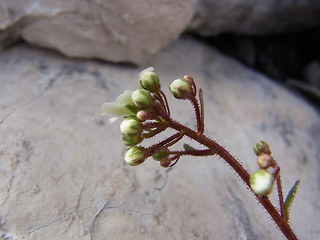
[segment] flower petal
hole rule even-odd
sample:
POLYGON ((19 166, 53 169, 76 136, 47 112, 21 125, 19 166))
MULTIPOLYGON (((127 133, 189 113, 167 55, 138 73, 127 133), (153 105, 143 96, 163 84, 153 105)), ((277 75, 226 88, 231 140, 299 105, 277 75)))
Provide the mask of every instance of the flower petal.
POLYGON ((119 105, 133 105, 132 98, 131 99, 132 91, 130 90, 126 90, 117 98, 115 103, 119 105))
POLYGON ((132 91, 126 90, 117 98, 115 102, 108 103, 110 102, 104 103, 101 107, 101 114, 106 116, 113 117, 117 117, 129 115, 133 115, 134 113, 131 111, 129 106, 133 106, 132 98, 131 97, 132 91))
POLYGON ((119 118, 117 117, 112 117, 110 118, 109 119, 109 123, 113 123, 117 121, 119 118))
POLYGON ((142 74, 143 74, 143 72, 149 71, 153 72, 154 70, 154 68, 152 67, 148 67, 150 68, 147 68, 141 71, 139 75, 139 79, 140 79, 142 74))
POLYGON ((124 106, 120 106, 115 103, 104 103, 101 108, 101 111, 102 115, 108 116, 111 117, 118 117, 128 115, 132 115, 132 112, 123 105, 124 106))

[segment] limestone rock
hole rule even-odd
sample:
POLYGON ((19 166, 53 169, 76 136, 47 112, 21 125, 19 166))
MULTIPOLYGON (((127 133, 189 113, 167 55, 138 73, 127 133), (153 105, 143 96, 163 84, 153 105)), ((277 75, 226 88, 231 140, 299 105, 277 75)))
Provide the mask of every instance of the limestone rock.
POLYGON ((189 23, 193 15, 196 0, 175 1, 159 0, 147 2, 143 0, 133 1, 117 0, 97 0, 93 1, 77 0, 45 0, 29 0, 21 2, 20 0, 3 0, 0 5, 0 45, 7 45, 21 38, 32 44, 55 49, 70 57, 97 58, 117 62, 126 62, 141 63, 177 38, 189 23))
MULTIPOLYGON (((118 122, 110 125, 105 117, 100 116, 100 107, 103 102, 114 100, 123 90, 137 88, 139 70, 132 67, 85 60, 70 60, 50 51, 29 49, 22 44, 0 52, 0 140, 0 234, 10 239, 50 240, 59 239, 122 239, 282 239, 282 235, 251 193, 233 172, 227 164, 215 156, 202 159, 186 157, 181 159, 177 165, 170 169, 162 169, 158 163, 150 159, 138 167, 130 167, 124 163, 124 147, 121 141, 118 122)), ((270 145, 274 156, 282 167, 282 177, 284 193, 288 191, 296 179, 301 179, 301 186, 292 208, 291 225, 301 239, 319 239, 320 228, 318 222, 320 213, 319 168, 320 118, 314 109, 301 99, 270 80, 192 39, 181 39, 150 62, 160 77, 164 91, 169 94, 167 89, 171 81, 185 74, 193 75, 204 92, 206 129, 205 134, 215 139, 237 157, 250 172, 257 170, 256 159, 252 149, 257 140, 266 140, 270 145)), ((169 97, 173 117, 194 128, 193 109, 189 104, 169 97)), ((274 193, 271 200, 278 204, 274 193)))
POLYGON ((248 0, 226 0, 222 1, 216 0, 201 0, 198 5, 195 16, 190 26, 190 30, 207 36, 210 35, 217 35, 221 33, 230 33, 256 35, 273 34, 288 31, 295 31, 317 26, 319 26, 320 22, 319 14, 320 10, 320 2, 318 1, 301 0, 297 1, 285 0, 258 0, 254 1, 248 0))

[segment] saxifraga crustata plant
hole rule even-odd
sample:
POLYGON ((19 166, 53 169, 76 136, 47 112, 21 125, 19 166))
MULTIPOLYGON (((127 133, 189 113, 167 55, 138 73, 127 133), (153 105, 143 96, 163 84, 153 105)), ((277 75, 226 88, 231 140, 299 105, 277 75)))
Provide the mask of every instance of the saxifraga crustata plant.
POLYGON ((196 117, 197 129, 195 130, 188 128, 171 117, 168 102, 165 94, 161 89, 159 77, 154 72, 154 68, 147 68, 139 74, 140 88, 136 90, 132 91, 127 90, 117 98, 115 102, 109 103, 104 103, 101 108, 102 114, 111 117, 111 121, 118 117, 125 117, 120 125, 120 129, 124 144, 128 146, 125 155, 125 160, 129 165, 134 166, 142 164, 147 158, 152 157, 154 160, 159 161, 161 166, 166 168, 174 166, 183 155, 200 157, 205 156, 218 155, 227 162, 248 186, 276 223, 287 239, 293 240, 297 238, 289 224, 289 211, 297 190, 300 181, 298 179, 289 192, 285 201, 283 197, 280 174, 280 167, 272 156, 268 145, 265 141, 258 142, 254 148, 254 151, 258 157, 257 162, 260 169, 250 175, 246 169, 223 147, 213 140, 204 135, 204 108, 203 93, 201 89, 197 90, 195 82, 192 77, 187 75, 172 82, 169 88, 173 96, 177 99, 190 101, 194 108, 196 117), (151 146, 147 147, 139 145, 144 139, 151 138, 169 128, 175 130, 174 134, 151 146), (190 138, 204 146, 206 149, 197 149, 187 144, 183 144, 183 149, 179 151, 171 150, 172 146, 186 136, 190 138), (280 212, 271 202, 268 196, 276 183, 280 205, 280 212))

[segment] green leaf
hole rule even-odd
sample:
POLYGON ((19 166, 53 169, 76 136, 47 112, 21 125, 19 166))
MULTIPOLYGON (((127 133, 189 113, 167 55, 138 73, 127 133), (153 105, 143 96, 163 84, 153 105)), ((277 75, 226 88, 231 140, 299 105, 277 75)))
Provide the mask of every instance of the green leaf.
POLYGON ((297 192, 299 184, 300 184, 300 180, 298 179, 294 184, 290 190, 286 198, 284 205, 285 216, 287 221, 289 221, 289 216, 290 218, 289 212, 292 204, 297 192))
POLYGON ((192 151, 196 149, 194 148, 188 144, 184 143, 183 146, 186 151, 192 151))

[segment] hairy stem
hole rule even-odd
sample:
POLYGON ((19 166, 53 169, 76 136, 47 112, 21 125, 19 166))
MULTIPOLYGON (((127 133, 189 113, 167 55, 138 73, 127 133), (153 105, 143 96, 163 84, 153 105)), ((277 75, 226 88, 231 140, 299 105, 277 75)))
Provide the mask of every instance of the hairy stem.
POLYGON ((190 99, 189 99, 192 104, 194 108, 197 122, 197 129, 198 133, 202 133, 203 132, 202 121, 201 113, 198 101, 197 100, 193 95, 190 99))
POLYGON ((163 97, 164 103, 163 103, 165 106, 167 112, 170 117, 170 110, 168 102, 166 96, 162 90, 159 90, 160 95, 163 97))
POLYGON ((182 139, 183 135, 181 132, 179 132, 175 134, 158 143, 153 145, 147 149, 148 154, 149 155, 145 157, 151 156, 157 152, 161 150, 170 146, 171 146, 176 143, 181 139, 182 139))
POLYGON ((202 133, 204 132, 204 107, 203 92, 201 88, 199 90, 200 109, 201 121, 201 128, 199 132, 202 133))
POLYGON ((202 150, 195 150, 179 151, 171 151, 170 154, 176 154, 181 156, 183 155, 200 156, 210 156, 215 154, 216 153, 212 150, 210 149, 206 149, 202 150))
POLYGON ((277 183, 278 194, 279 198, 280 210, 281 216, 285 219, 286 219, 284 207, 284 203, 283 194, 281 180, 280 174, 278 174, 276 179, 277 183))
MULTIPOLYGON (((187 136, 212 150, 229 164, 242 179, 247 185, 250 189, 250 185, 249 181, 250 175, 236 159, 224 148, 214 141, 208 138, 202 134, 200 134, 185 126, 179 123, 172 119, 167 119, 169 126, 170 127, 178 131, 183 132, 187 136)), ((270 201, 266 195, 265 197, 261 196, 255 195, 276 223, 285 236, 289 240, 298 240, 287 221, 280 214, 270 201)))

